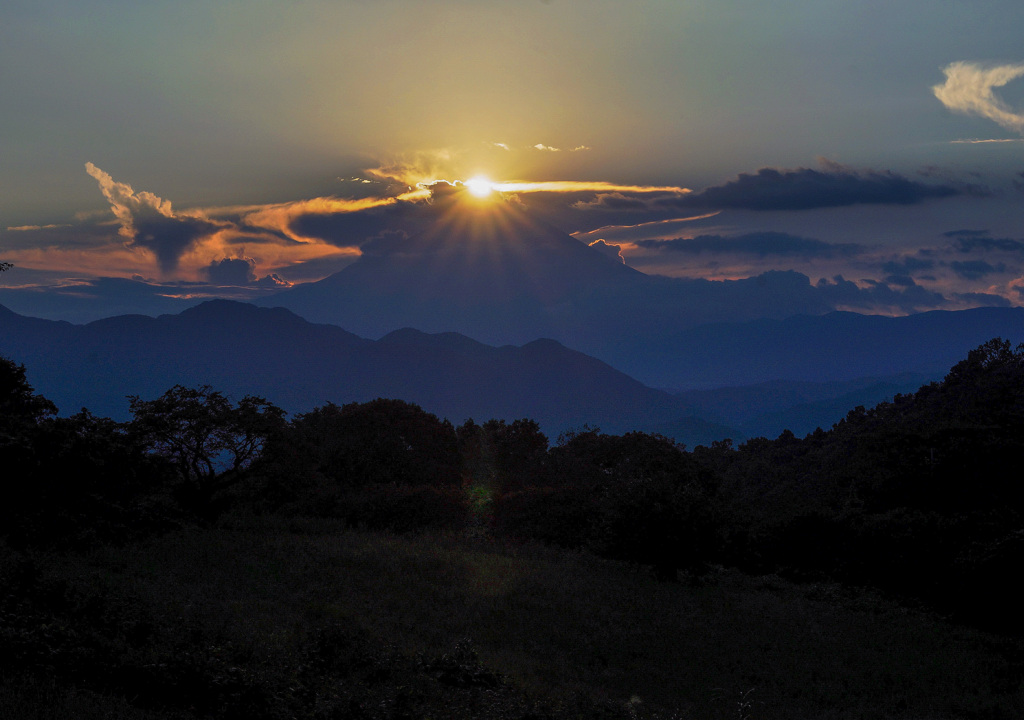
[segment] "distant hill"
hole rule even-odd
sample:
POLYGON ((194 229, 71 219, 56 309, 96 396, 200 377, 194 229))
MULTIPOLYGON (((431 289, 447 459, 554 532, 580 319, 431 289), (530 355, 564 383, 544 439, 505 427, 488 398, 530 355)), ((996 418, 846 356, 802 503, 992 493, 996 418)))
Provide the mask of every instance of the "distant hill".
POLYGON ((282 308, 270 309, 215 299, 176 315, 115 317, 83 325, 27 318, 0 307, 0 353, 26 365, 31 383, 66 413, 85 407, 96 414, 126 418, 129 393, 153 398, 175 384, 207 384, 230 395, 260 394, 292 412, 303 412, 330 401, 340 404, 383 397, 401 398, 457 423, 469 417, 476 419, 532 417, 550 434, 587 424, 612 432, 657 428, 670 430, 678 440, 691 444, 735 434, 731 429, 693 419, 684 402, 663 391, 648 388, 602 362, 549 340, 537 340, 521 346, 491 347, 454 333, 428 334, 407 328, 373 342, 334 326, 313 324, 282 308))
POLYGON ((915 392, 923 385, 942 378, 943 374, 903 373, 883 378, 862 378, 854 380, 826 382, 791 381, 787 380, 763 382, 753 385, 678 392, 677 396, 699 416, 737 429, 740 435, 732 439, 759 437, 775 438, 787 428, 800 438, 819 427, 827 429, 846 416, 849 411, 857 406, 872 407, 883 401, 891 400, 895 395, 915 392))
POLYGON ((763 319, 745 322, 707 324, 653 339, 644 347, 612 364, 651 386, 683 390, 745 385, 781 380, 824 383, 872 377, 883 378, 907 372, 938 379, 971 349, 996 336, 1018 343, 1024 342, 1024 308, 985 307, 959 311, 935 311, 898 317, 837 312, 816 316, 801 315, 782 319, 763 319))

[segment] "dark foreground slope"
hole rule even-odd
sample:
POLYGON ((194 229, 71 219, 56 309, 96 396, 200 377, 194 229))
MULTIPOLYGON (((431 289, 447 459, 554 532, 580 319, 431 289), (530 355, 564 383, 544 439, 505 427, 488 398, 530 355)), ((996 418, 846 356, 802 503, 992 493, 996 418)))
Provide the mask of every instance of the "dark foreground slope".
POLYGON ((450 420, 531 417, 551 433, 589 423, 613 431, 652 428, 668 431, 689 444, 731 435, 730 429, 692 420, 684 403, 668 394, 647 387, 599 361, 547 339, 520 346, 491 347, 454 333, 430 335, 406 328, 376 341, 363 339, 334 326, 312 324, 281 308, 265 309, 230 301, 211 301, 176 315, 115 317, 80 326, 28 318, 0 309, 0 353, 28 367, 32 384, 66 413, 85 407, 97 414, 123 418, 128 412, 127 394, 153 398, 174 385, 209 385, 229 395, 261 394, 290 412, 303 412, 330 401, 338 404, 384 397, 402 398, 450 420))
POLYGON ((1019 718, 1024 711, 1019 666, 1012 660, 1021 643, 950 625, 936 618, 833 586, 795 586, 776 577, 750 578, 725 570, 706 577, 700 585, 659 583, 623 564, 529 546, 484 545, 448 537, 404 537, 348 530, 337 523, 268 519, 168 534, 136 548, 107 548, 81 557, 19 556, 0 546, 0 572, 7 589, 0 601, 0 628, 7 633, 0 649, 0 717, 107 717, 137 720, 360 718, 366 720, 431 717, 482 720, 607 720, 859 718, 1019 718))

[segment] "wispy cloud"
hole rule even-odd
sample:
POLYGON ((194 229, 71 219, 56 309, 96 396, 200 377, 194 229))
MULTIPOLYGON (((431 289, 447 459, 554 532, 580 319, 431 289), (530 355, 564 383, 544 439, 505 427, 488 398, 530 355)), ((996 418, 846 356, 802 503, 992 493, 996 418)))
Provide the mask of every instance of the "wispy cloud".
POLYGON ((541 192, 560 192, 653 193, 668 193, 680 195, 690 193, 691 189, 675 186, 646 186, 619 184, 602 181, 542 181, 540 182, 504 182, 494 183, 493 188, 499 192, 514 193, 541 192))
POLYGON ((971 139, 960 139, 949 141, 952 144, 989 144, 996 143, 1000 144, 1007 143, 1024 143, 1024 138, 1006 138, 980 139, 975 138, 971 139))
POLYGON ((737 236, 703 235, 689 238, 637 240, 635 244, 641 247, 690 254, 721 253, 751 255, 760 257, 777 256, 812 258, 829 258, 854 256, 863 252, 864 246, 851 243, 828 243, 820 240, 792 235, 780 232, 757 232, 737 236))
MULTIPOLYGON (((531 147, 539 151, 550 152, 563 152, 562 148, 546 145, 542 143, 537 143, 531 147)), ((583 145, 579 145, 568 149, 568 152, 574 152, 587 151, 591 149, 589 146, 583 145)))
POLYGON ((68 224, 48 224, 46 225, 25 225, 21 226, 7 227, 7 231, 14 232, 29 232, 43 230, 47 230, 70 227, 68 224))
POLYGON ((720 211, 687 217, 679 217, 662 219, 631 224, 605 225, 592 230, 576 232, 571 235, 584 242, 588 237, 598 235, 637 235, 649 239, 659 239, 658 237, 651 238, 651 234, 662 235, 659 231, 664 231, 677 225, 707 219, 720 215, 720 211))
POLYGON ((954 62, 943 69, 947 79, 944 84, 932 87, 935 95, 947 108, 955 112, 984 117, 1009 130, 1024 134, 1024 113, 1014 111, 994 93, 992 89, 1004 86, 1011 81, 1024 76, 1024 63, 986 67, 978 63, 964 62, 954 62))

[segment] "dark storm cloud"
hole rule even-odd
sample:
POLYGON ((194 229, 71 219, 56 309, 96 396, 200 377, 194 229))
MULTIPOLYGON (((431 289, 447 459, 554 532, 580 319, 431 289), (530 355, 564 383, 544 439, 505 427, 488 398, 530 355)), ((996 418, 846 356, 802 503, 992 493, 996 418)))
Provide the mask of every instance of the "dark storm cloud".
POLYGON ((244 287, 249 286, 267 289, 281 289, 293 285, 277 274, 273 273, 258 279, 255 270, 257 262, 254 258, 225 258, 212 262, 202 273, 212 285, 244 287))
POLYGON ((1008 267, 1003 263, 998 263, 994 265, 984 261, 978 260, 970 261, 954 261, 949 264, 951 269, 962 278, 970 280, 975 280, 991 274, 1005 272, 1008 267))
POLYGON ((735 179, 690 195, 656 201, 660 204, 688 208, 770 210, 802 210, 863 204, 915 204, 931 198, 944 198, 962 194, 966 191, 950 185, 935 185, 918 182, 889 171, 855 171, 841 166, 829 165, 826 170, 803 168, 788 170, 764 168, 753 174, 742 173, 735 179))
POLYGON ((815 258, 849 257, 863 252, 865 248, 861 245, 849 243, 833 244, 815 239, 801 237, 779 232, 759 232, 730 237, 717 235, 702 235, 692 238, 682 238, 667 240, 648 239, 635 241, 641 247, 689 254, 712 253, 721 253, 754 255, 759 257, 776 256, 815 258))
POLYGON ((1016 252, 1024 250, 1024 241, 1007 238, 973 237, 958 237, 954 242, 954 248, 962 253, 968 253, 976 251, 993 251, 1016 252))
POLYGON ((959 237, 984 237, 989 235, 989 230, 959 229, 957 230, 948 231, 943 233, 944 237, 954 238, 959 237))
POLYGON ((193 215, 177 213, 173 210, 170 202, 146 191, 136 191, 128 184, 115 181, 110 175, 91 163, 86 163, 86 171, 96 179, 114 214, 121 226, 119 233, 128 239, 131 246, 147 248, 155 254, 162 273, 170 273, 177 269, 181 256, 201 239, 225 227, 193 215))
POLYGON ((888 283, 870 280, 863 281, 868 287, 862 287, 838 274, 830 280, 822 277, 815 286, 825 300, 835 307, 844 307, 862 310, 885 309, 913 312, 945 306, 949 303, 941 293, 931 291, 911 281, 909 285, 904 281, 893 287, 888 283))
POLYGON ((170 217, 156 216, 135 218, 134 223, 135 236, 130 245, 149 249, 154 255, 162 272, 169 273, 177 269, 182 255, 202 239, 211 235, 222 227, 198 218, 183 216, 170 217))
POLYGON ((256 280, 254 269, 256 264, 255 260, 248 258, 224 258, 213 262, 206 268, 204 273, 209 281, 214 284, 227 285, 248 285, 256 280))
POLYGON ((888 261, 882 265, 882 270, 886 273, 893 275, 904 276, 910 276, 920 271, 929 270, 935 267, 935 261, 928 258, 921 258, 912 256, 908 256, 892 261, 888 261))

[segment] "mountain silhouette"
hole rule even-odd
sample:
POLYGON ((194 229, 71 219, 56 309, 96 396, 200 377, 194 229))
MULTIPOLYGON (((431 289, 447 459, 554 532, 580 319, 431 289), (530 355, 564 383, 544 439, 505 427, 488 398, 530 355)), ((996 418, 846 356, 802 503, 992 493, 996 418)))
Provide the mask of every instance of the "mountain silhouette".
POLYGON ((590 298, 643 283, 646 276, 586 246, 569 235, 535 219, 511 205, 500 201, 483 204, 467 198, 447 198, 434 209, 434 219, 425 230, 411 237, 389 235, 364 245, 361 259, 321 281, 303 285, 259 301, 260 306, 283 306, 314 322, 330 322, 371 338, 397 329, 411 326, 426 332, 457 331, 488 343, 524 343, 539 337, 571 338, 580 322, 579 306, 590 298))
POLYGON ((119 316, 83 325, 27 318, 0 307, 0 353, 26 366, 33 387, 69 414, 84 407, 97 414, 126 419, 128 395, 155 397, 175 384, 194 386, 205 384, 233 396, 260 394, 291 412, 304 412, 331 401, 339 404, 385 397, 407 400, 451 421, 532 418, 550 435, 587 424, 612 432, 657 428, 672 432, 677 439, 692 445, 734 433, 729 428, 693 419, 685 403, 672 395, 645 386, 604 363, 550 340, 536 340, 522 346, 492 347, 455 333, 429 334, 410 329, 398 330, 374 342, 331 325, 313 324, 282 308, 261 308, 233 301, 213 300, 176 314, 154 318, 138 315, 119 316))

